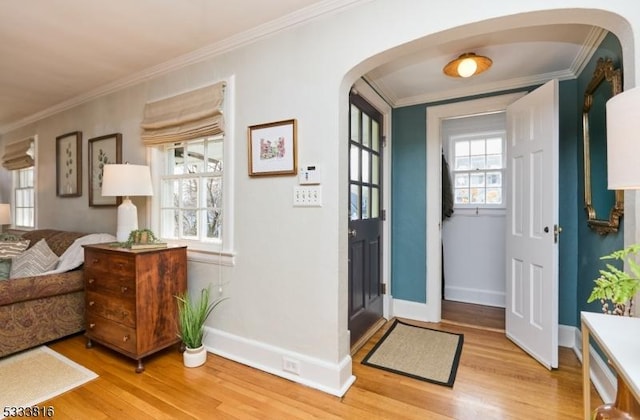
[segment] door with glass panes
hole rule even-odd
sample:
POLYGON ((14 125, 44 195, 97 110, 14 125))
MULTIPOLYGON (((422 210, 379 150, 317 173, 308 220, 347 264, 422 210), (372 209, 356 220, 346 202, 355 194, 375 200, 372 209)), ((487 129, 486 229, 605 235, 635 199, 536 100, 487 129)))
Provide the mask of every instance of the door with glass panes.
POLYGON ((381 275, 382 247, 382 230, 383 212, 381 208, 382 196, 382 115, 359 95, 352 93, 350 97, 349 180, 349 277, 349 315, 348 320, 352 346, 383 316, 383 295, 381 275))

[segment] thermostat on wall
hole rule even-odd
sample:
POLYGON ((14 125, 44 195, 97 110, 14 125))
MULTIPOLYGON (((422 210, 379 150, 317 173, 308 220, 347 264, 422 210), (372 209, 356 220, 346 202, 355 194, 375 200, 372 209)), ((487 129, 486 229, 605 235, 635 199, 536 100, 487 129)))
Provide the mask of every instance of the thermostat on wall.
POLYGON ((316 184, 320 184, 320 172, 317 166, 313 165, 314 166, 304 166, 300 168, 299 175, 299 184, 304 185, 316 184))

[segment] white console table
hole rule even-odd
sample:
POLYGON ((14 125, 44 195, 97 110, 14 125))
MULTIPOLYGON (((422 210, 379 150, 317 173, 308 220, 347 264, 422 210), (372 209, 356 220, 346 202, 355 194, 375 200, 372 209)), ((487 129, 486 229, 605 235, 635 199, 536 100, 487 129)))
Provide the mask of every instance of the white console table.
POLYGON ((591 419, 590 385, 589 338, 593 337, 607 357, 619 376, 625 383, 636 399, 640 402, 640 318, 609 315, 599 313, 581 312, 582 336, 582 357, 584 416, 585 420, 591 419))

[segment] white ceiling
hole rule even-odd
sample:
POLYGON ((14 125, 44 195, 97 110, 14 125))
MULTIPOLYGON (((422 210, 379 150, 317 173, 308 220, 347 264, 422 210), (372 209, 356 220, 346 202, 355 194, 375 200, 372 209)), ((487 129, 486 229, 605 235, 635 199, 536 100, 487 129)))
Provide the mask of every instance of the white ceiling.
MULTIPOLYGON (((7 131, 74 105, 82 101, 241 45, 274 32, 357 3, 362 0, 120 0, 98 1, 74 0, 0 0, 0 134, 7 131)), ((500 32, 438 45, 421 45, 418 52, 386 64, 364 76, 392 105, 399 106, 537 84, 553 78, 568 79, 575 77, 603 35, 601 30, 585 25, 552 25, 500 32), (489 56, 495 63, 489 71, 469 79, 455 79, 444 76, 441 69, 450 60, 467 50, 489 56)))

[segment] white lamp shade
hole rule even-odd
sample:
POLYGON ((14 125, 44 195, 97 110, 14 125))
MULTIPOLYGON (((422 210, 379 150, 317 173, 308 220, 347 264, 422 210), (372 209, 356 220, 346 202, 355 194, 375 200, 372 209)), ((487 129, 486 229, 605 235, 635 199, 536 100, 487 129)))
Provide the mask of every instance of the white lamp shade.
POLYGON ((133 196, 149 196, 153 195, 150 171, 149 167, 144 165, 122 164, 105 164, 103 173, 102 196, 122 196, 126 197, 133 196))
POLYGON ((608 185, 609 190, 630 189, 640 189, 640 166, 638 162, 640 155, 640 88, 636 87, 618 94, 607 101, 606 106, 608 185))
POLYGON ((11 213, 10 204, 0 204, 0 225, 4 225, 11 224, 11 213))

